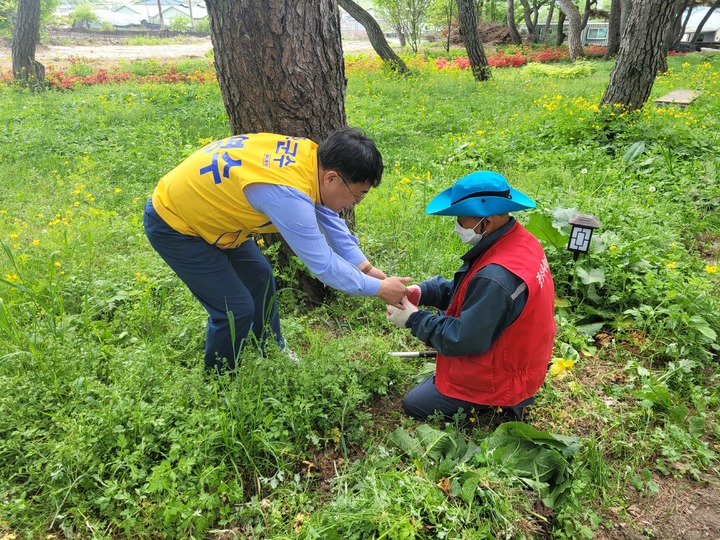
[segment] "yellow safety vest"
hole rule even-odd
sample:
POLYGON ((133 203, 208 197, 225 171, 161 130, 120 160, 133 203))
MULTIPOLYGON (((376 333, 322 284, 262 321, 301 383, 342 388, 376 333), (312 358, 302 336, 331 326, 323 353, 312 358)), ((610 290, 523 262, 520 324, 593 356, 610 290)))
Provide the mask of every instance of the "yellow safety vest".
POLYGON ((320 203, 317 156, 317 144, 309 139, 266 133, 232 136, 212 143, 191 155, 161 179, 153 192, 152 201, 156 211, 170 227, 183 234, 201 237, 210 244, 225 249, 237 247, 252 234, 278 232, 267 217, 250 206, 243 192, 244 186, 259 182, 293 187, 308 195, 315 203, 320 203))

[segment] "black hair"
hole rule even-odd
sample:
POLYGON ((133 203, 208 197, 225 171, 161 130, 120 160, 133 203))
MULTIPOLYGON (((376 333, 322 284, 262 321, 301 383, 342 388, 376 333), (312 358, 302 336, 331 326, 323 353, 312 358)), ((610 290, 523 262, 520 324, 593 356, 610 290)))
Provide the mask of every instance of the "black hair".
POLYGON ((351 183, 371 183, 372 187, 376 187, 380 184, 384 167, 382 157, 374 142, 359 129, 346 127, 333 132, 319 144, 317 151, 319 163, 325 170, 335 170, 347 181, 351 183))

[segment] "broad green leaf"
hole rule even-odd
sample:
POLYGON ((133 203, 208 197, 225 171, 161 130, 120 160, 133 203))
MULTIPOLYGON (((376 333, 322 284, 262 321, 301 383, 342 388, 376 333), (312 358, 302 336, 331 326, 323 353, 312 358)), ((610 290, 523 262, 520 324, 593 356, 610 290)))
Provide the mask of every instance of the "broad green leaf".
POLYGON ((581 267, 577 267, 577 272, 578 276, 585 285, 588 285, 592 283, 597 283, 601 285, 605 283, 605 274, 603 270, 598 268, 594 268, 588 271, 581 267))
POLYGON ((410 456, 416 456, 419 452, 419 441, 411 436, 408 432, 398 427, 389 437, 389 442, 401 450, 406 454, 410 456))
POLYGON ((563 234, 554 227, 551 219, 546 215, 538 213, 532 213, 525 228, 540 240, 543 244, 553 246, 558 250, 563 250, 568 241, 568 236, 563 234))
POLYGON ((623 157, 623 159, 627 165, 631 164, 635 161, 644 153, 646 146, 645 142, 640 141, 631 145, 626 152, 623 157))
POLYGON ((425 424, 423 424, 415 428, 421 445, 425 450, 425 454, 435 459, 439 460, 446 457, 451 457, 455 455, 458 447, 457 442, 449 434, 425 424))

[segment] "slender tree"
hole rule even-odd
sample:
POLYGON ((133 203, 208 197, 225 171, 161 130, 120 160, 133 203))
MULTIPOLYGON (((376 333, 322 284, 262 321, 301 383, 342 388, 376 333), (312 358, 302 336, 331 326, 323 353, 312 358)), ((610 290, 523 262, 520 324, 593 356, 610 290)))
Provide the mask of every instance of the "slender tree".
POLYGON ((16 22, 13 30, 12 57, 12 68, 15 81, 34 90, 43 88, 45 69, 43 65, 35 60, 36 47, 39 42, 40 16, 40 0, 19 0, 16 22))
POLYGON ((462 36, 475 80, 479 82, 490 79, 490 69, 477 28, 476 12, 473 0, 457 0, 458 12, 458 18, 462 36))
POLYGON ((158 14, 158 20, 159 26, 161 30, 164 28, 164 20, 162 11, 162 7, 161 0, 157 0, 158 14))
POLYGON ((623 19, 623 0, 612 0, 610 11, 610 15, 608 23, 608 40, 606 50, 603 57, 605 60, 609 60, 617 54, 619 50, 621 31, 621 27, 623 19))
POLYGON ((554 0, 550 0, 545 25, 542 31, 541 41, 546 42, 550 32, 550 28, 552 23, 556 1, 554 0))
POLYGON ((657 74, 661 70, 666 57, 664 42, 668 28, 674 21, 676 3, 668 0, 644 0, 640 2, 632 2, 630 12, 621 39, 620 47, 616 63, 612 72, 608 86, 602 100, 602 105, 615 106, 626 112, 642 108, 649 96, 657 74))
MULTIPOLYGON (((321 0, 310 2, 291 0, 207 0, 216 73, 233 134, 264 131, 309 138, 318 142, 346 123, 344 106, 345 80, 338 7, 335 0, 321 0)), ((304 273, 299 273, 300 288, 313 300, 321 301, 325 293, 324 286, 317 280, 304 273)), ((292 253, 284 243, 278 265, 289 265, 292 253)))
POLYGON ((514 0, 507 0, 507 5, 506 16, 507 24, 510 35, 511 40, 516 44, 521 44, 522 41, 515 22, 515 9, 514 0))
MULTIPOLYGON (((528 43, 533 44, 537 43, 538 39, 536 28, 536 20, 537 19, 533 20, 533 14, 538 12, 531 7, 527 0, 520 0, 523 7, 523 15, 525 22, 528 34, 528 38, 527 39, 528 43)), ((535 3, 535 8, 537 8, 537 3, 535 3)))
POLYGON ((408 74, 410 71, 402 60, 389 45, 379 25, 372 15, 352 0, 338 0, 338 4, 351 16, 365 28, 369 40, 373 48, 383 61, 401 74, 408 74))
POLYGON ((561 46, 564 41, 566 36, 564 30, 564 25, 566 20, 566 16, 564 12, 560 8, 558 15, 558 28, 556 38, 556 46, 561 46))
POLYGON ((569 21, 568 40, 568 49, 570 60, 574 61, 585 56, 581 41, 582 23, 582 19, 579 10, 572 0, 558 0, 558 5, 569 21))
POLYGON ((720 0, 715 0, 712 6, 708 9, 700 22, 697 27, 691 39, 691 43, 697 45, 697 44, 702 33, 702 29, 709 19, 713 13, 720 5, 720 0))

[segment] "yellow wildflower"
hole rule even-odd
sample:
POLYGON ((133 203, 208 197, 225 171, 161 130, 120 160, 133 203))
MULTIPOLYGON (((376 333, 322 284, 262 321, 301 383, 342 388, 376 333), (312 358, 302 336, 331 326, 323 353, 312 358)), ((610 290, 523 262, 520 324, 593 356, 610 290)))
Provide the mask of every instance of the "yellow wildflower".
POLYGON ((718 269, 718 265, 706 265, 705 267, 705 271, 710 274, 714 274, 717 273, 718 269))
POLYGON ((558 358, 554 358, 549 370, 549 374, 559 379, 564 378, 574 366, 574 361, 570 359, 558 358))

